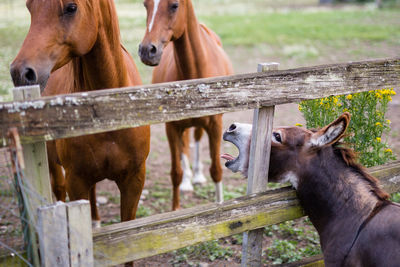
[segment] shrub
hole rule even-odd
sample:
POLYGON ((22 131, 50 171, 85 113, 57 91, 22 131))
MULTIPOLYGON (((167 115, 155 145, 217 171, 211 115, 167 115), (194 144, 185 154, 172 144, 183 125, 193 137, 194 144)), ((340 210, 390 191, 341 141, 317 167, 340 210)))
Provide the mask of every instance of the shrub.
POLYGON ((347 135, 344 139, 359 155, 359 159, 360 163, 368 167, 383 164, 390 160, 394 160, 395 158, 385 139, 390 129, 390 121, 385 118, 389 102, 392 100, 391 96, 397 93, 392 89, 383 89, 341 96, 333 96, 321 99, 304 101, 300 103, 299 108, 306 120, 307 128, 319 128, 326 125, 335 119, 344 112, 348 111, 352 116, 347 135))

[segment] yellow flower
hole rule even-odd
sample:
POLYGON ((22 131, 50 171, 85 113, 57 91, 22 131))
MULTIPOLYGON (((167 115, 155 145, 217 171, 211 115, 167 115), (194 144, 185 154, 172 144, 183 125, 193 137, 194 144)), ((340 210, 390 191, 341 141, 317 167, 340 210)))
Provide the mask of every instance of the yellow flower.
POLYGON ((321 99, 320 104, 322 106, 324 104, 323 99, 321 99))
POLYGON ((382 99, 382 95, 379 93, 375 93, 376 98, 381 99, 382 99))
POLYGON ((376 140, 377 142, 381 142, 381 138, 379 137, 377 137, 376 140))
POLYGON ((393 87, 390 91, 391 95, 396 95, 396 93, 393 89, 393 87))
POLYGON ((388 148, 383 151, 387 153, 392 153, 392 150, 389 148, 388 148))
POLYGON ((302 127, 303 125, 299 123, 296 123, 295 126, 302 127))
POLYGON ((381 126, 383 125, 379 122, 376 122, 375 125, 377 126, 381 126))
POLYGON ((338 97, 334 97, 333 100, 333 101, 336 105, 338 102, 338 97))
POLYGON ((301 110, 303 109, 301 105, 298 106, 299 111, 303 111, 301 110))
POLYGON ((385 121, 389 124, 391 124, 391 121, 388 119, 385 121))
POLYGON ((346 112, 350 111, 346 108, 342 110, 344 111, 342 112, 346 112))
POLYGON ((347 100, 351 100, 352 99, 352 95, 350 94, 346 96, 346 98, 347 100))
POLYGON ((388 96, 389 103, 390 102, 392 101, 392 97, 390 96, 388 96))

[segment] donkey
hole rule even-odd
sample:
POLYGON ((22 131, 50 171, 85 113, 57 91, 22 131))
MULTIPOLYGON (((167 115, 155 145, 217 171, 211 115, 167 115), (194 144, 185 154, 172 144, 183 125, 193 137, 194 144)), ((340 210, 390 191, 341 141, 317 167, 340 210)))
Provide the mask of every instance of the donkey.
MULTIPOLYGON (((344 113, 332 123, 317 131, 312 131, 298 127, 281 127, 273 130, 269 174, 269 180, 273 182, 290 182, 296 190, 301 204, 318 232, 326 266, 400 266, 400 206, 388 200, 389 195, 379 188, 377 179, 368 174, 364 168, 356 162, 354 151, 345 147, 339 140, 343 137, 350 121, 350 113, 344 113)), ((247 176, 251 138, 251 125, 234 123, 229 128, 223 135, 224 140, 231 142, 239 148, 239 156, 235 158, 227 153, 221 156, 227 160, 225 166, 234 172, 240 172, 247 176)))

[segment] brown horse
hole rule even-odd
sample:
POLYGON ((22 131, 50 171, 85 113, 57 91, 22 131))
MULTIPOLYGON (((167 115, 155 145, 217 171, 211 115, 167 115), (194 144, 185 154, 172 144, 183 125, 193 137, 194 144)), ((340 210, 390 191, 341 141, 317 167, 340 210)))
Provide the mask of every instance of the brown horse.
MULTIPOLYGON (((158 66, 154 69, 152 82, 156 83, 233 74, 231 63, 222 48, 221 42, 218 36, 205 26, 198 23, 191 0, 145 0, 144 4, 147 10, 147 30, 139 49, 139 55, 144 63, 151 66, 158 66)), ((179 190, 193 190, 190 180, 192 175, 188 159, 189 127, 195 127, 196 152, 194 166, 194 183, 204 183, 205 179, 201 169, 199 142, 205 129, 209 137, 210 154, 212 162, 210 169, 210 174, 216 186, 216 197, 218 202, 223 201, 222 186, 222 170, 219 159, 219 155, 222 132, 222 115, 215 115, 166 123, 166 130, 171 153, 171 177, 173 185, 173 210, 179 209, 179 190), (182 172, 181 163, 184 168, 182 172)))
MULTIPOLYGON (((31 14, 31 24, 30 29, 19 53, 11 66, 11 75, 16 86, 35 84, 40 84, 44 95, 52 95, 64 93, 71 93, 101 89, 137 85, 141 83, 138 71, 132 59, 120 43, 119 27, 115 8, 113 0, 77 0, 73 1, 53 0, 40 1, 36 0, 27 0, 27 6, 31 14)), ((121 193, 121 221, 134 219, 145 178, 145 161, 149 152, 149 143, 150 131, 149 126, 141 127, 67 139, 58 140, 49 146, 50 166, 54 166, 55 162, 59 161, 65 170, 66 180, 66 187, 70 200, 88 199, 88 191, 93 190, 96 183, 106 178, 114 180, 117 184, 121 193)), ((94 201, 95 197, 91 193, 92 215, 93 220, 99 220, 94 201)))
MULTIPOLYGON (((298 197, 303 207, 319 234, 326 266, 399 266, 400 260, 400 206, 387 200, 389 195, 379 188, 377 179, 368 174, 363 167, 356 163, 355 152, 345 147, 338 141, 343 137, 350 120, 349 113, 345 113, 336 120, 322 129, 314 132, 298 127, 277 128, 273 130, 269 176, 270 181, 277 182, 290 182, 296 188, 298 197)), ((233 143, 239 148, 239 156, 235 158, 227 154, 221 156, 228 160, 225 165, 234 172, 239 171, 247 176, 251 129, 251 125, 234 123, 224 134, 224 139, 233 143)))

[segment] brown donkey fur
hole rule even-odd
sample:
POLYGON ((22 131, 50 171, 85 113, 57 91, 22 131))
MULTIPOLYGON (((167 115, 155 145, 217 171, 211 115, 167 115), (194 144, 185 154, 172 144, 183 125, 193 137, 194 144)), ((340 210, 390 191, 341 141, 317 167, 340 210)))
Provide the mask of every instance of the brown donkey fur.
MULTIPOLYGON (((159 65, 153 71, 153 83, 157 83, 208 77, 228 75, 233 73, 231 63, 223 50, 219 37, 205 26, 198 23, 191 0, 145 0, 144 3, 147 10, 147 30, 139 49, 141 60, 146 64, 153 66, 159 65)), ((173 211, 179 208, 179 188, 181 184, 181 190, 192 190, 190 179, 191 173, 188 161, 188 127, 195 127, 196 153, 196 158, 194 166, 195 176, 193 182, 201 183, 205 181, 201 173, 201 164, 199 158, 199 141, 202 135, 203 129, 205 129, 209 137, 210 154, 212 162, 210 169, 211 176, 216 185, 217 201, 222 201, 222 170, 219 159, 220 145, 222 133, 222 115, 215 115, 166 123, 166 130, 171 153, 171 177, 173 185, 173 211), (182 172, 181 159, 184 168, 182 172)))
MULTIPOLYGON (((275 182, 291 182, 296 189, 298 197, 303 207, 319 234, 326 266, 399 266, 400 260, 400 206, 387 200, 390 196, 380 188, 377 180, 366 172, 364 168, 356 162, 355 153, 342 145, 339 141, 343 136, 350 120, 350 115, 345 113, 336 120, 322 129, 314 132, 298 127, 281 127, 273 130, 269 175, 269 180, 275 182)), ((234 171, 240 171, 247 176, 249 150, 251 131, 251 125, 234 123, 224 134, 224 139, 233 143, 239 148, 240 155, 236 158, 224 153, 223 157, 228 160, 225 166, 234 171)))
MULTIPOLYGON (((55 0, 38 1, 34 0, 27 0, 27 6, 31 14, 31 26, 20 51, 11 66, 11 74, 15 85, 40 84, 44 95, 54 95, 128 86, 141 84, 139 74, 132 59, 125 49, 121 46, 117 16, 113 0, 77 0, 73 1, 55 0)), ((106 178, 114 180, 117 184, 121 193, 121 221, 134 219, 145 179, 145 162, 149 152, 150 128, 146 126, 98 134, 58 140, 49 144, 49 155, 50 167, 55 168, 52 173, 57 175, 53 182, 62 191, 63 178, 57 161, 64 167, 66 178, 65 183, 70 200, 87 199, 91 189, 92 220, 99 220, 95 201, 94 188, 96 183, 106 178)), ((58 198, 63 198, 62 193, 56 191, 58 198)))

